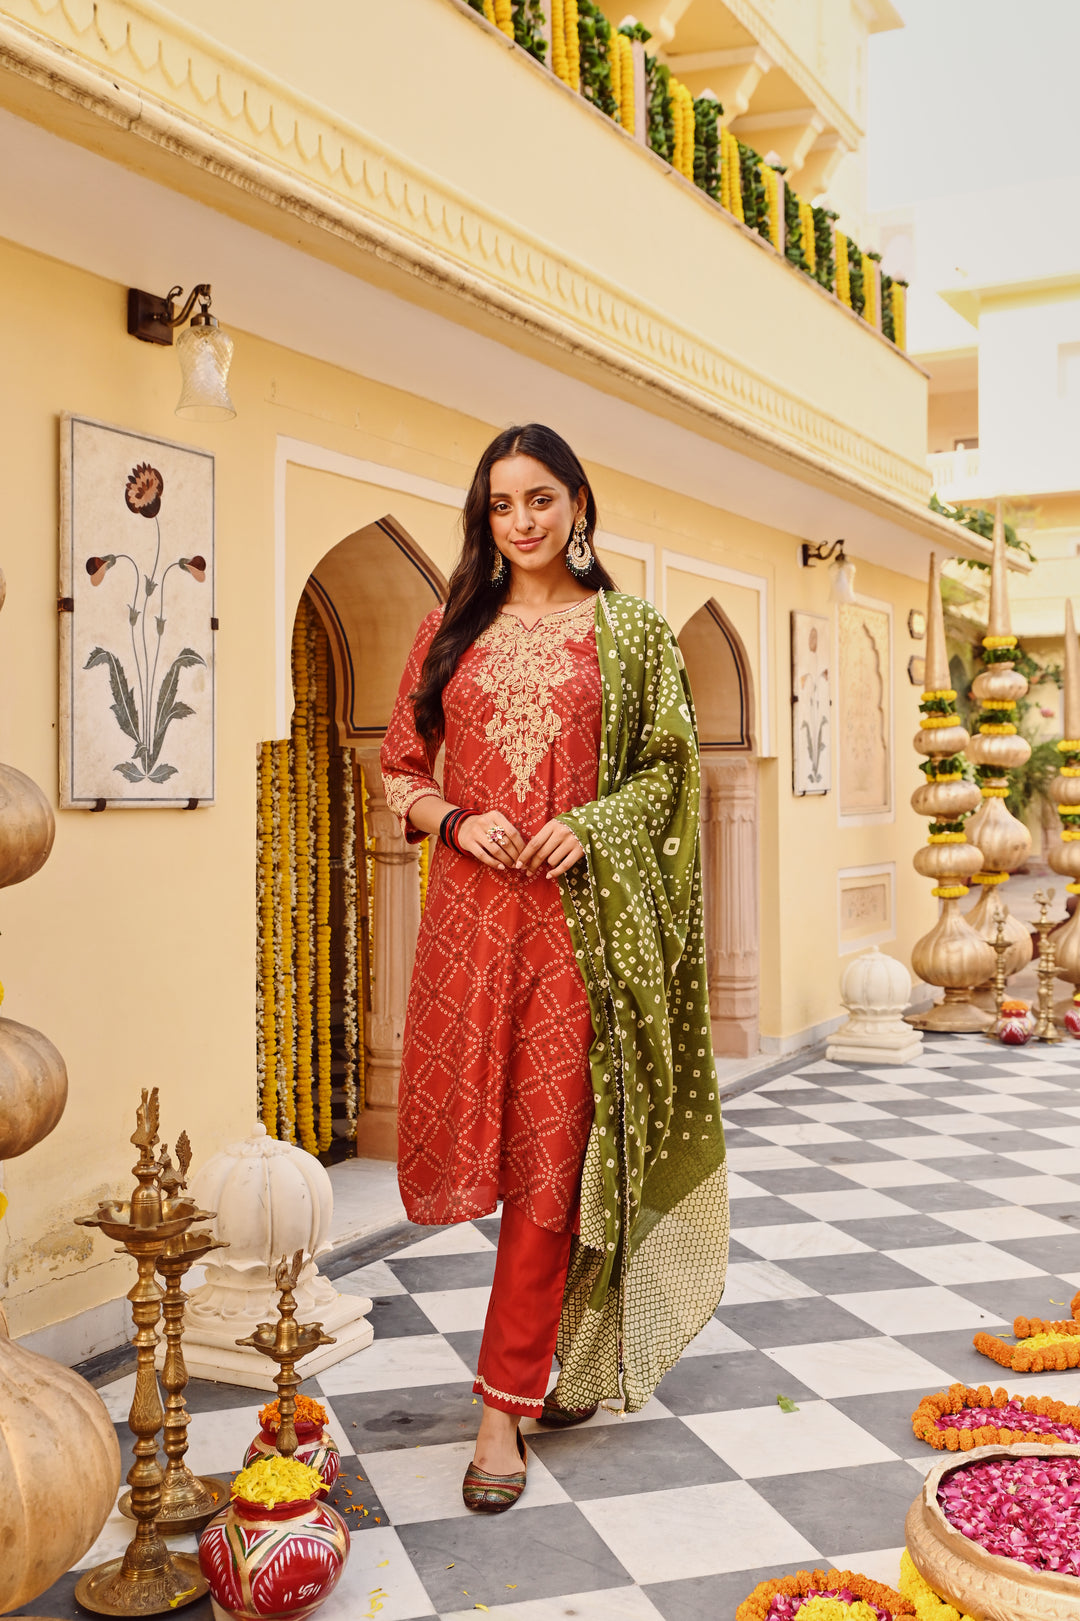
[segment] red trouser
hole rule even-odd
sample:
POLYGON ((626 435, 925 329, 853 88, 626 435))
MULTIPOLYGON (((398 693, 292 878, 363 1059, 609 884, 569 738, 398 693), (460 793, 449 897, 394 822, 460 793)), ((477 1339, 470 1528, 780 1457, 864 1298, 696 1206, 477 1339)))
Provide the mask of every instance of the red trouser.
POLYGON ((483 1396, 484 1404, 519 1416, 537 1416, 543 1407, 555 1349, 573 1233, 557 1233, 538 1227, 513 1204, 503 1204, 495 1271, 473 1391, 483 1396))

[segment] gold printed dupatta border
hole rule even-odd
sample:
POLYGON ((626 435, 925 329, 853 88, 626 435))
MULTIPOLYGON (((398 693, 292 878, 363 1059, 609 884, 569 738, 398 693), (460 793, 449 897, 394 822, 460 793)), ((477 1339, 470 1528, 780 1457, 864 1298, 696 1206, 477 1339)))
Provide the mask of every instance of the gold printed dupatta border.
POLYGON ((597 801, 560 817, 580 838, 587 855, 560 883, 564 909, 591 1004, 594 1034, 589 1060, 596 1107, 582 1181, 580 1238, 575 1239, 560 1325, 558 1401, 571 1408, 621 1396, 627 1411, 637 1411, 715 1310, 723 1291, 729 1232, 724 1144, 709 1022, 700 862, 700 771, 691 697, 679 648, 663 617, 641 599, 604 592, 598 600, 595 626, 605 709, 597 801))

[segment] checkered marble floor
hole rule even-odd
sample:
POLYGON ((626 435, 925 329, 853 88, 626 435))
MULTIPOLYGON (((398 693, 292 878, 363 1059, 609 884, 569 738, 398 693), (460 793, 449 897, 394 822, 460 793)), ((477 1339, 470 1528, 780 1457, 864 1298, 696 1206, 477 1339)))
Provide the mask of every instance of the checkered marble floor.
MULTIPOLYGON (((1080 1047, 999 1049, 978 1038, 933 1038, 912 1066, 868 1069, 819 1061, 772 1080, 726 1104, 734 1235, 727 1292, 719 1311, 644 1411, 626 1419, 605 1411, 583 1429, 549 1434, 524 1421, 531 1448, 528 1489, 519 1506, 497 1519, 469 1516, 458 1490, 479 1416, 471 1385, 499 1232, 497 1216, 433 1233, 398 1229, 391 1250, 336 1278, 337 1287, 374 1296, 375 1344, 304 1386, 326 1403, 345 1464, 336 1500, 354 1533, 352 1559, 337 1592, 320 1612, 325 1621, 462 1621, 484 1605, 492 1621, 730 1621, 740 1600, 761 1578, 825 1560, 894 1582, 907 1510, 934 1455, 912 1438, 909 1414, 921 1396, 954 1380, 997 1383, 994 1366, 971 1348, 976 1329, 1010 1329, 1013 1314, 1062 1315, 1080 1282, 1080 1047), (782 1412, 776 1396, 790 1397, 798 1411, 782 1412)), ((193 1382, 190 1463, 199 1473, 228 1475, 256 1428, 257 1395, 243 1389, 193 1382)), ((1059 1375, 1000 1375, 1010 1384, 1080 1403, 1080 1369, 1059 1375)), ((73 1572, 26 1612, 71 1617, 73 1572)), ((131 1526, 114 1516, 81 1569, 121 1550, 131 1526)), ((133 1379, 129 1374, 100 1387, 122 1435, 133 1379)), ((210 1621, 206 1600, 184 1612, 191 1621, 210 1621)))

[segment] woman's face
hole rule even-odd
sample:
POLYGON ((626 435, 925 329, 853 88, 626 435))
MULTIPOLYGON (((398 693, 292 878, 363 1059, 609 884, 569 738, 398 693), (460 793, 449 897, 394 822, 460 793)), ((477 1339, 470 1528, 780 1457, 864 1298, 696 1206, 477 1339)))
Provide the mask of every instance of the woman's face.
POLYGON ((586 499, 584 489, 573 496, 542 462, 525 455, 515 455, 495 462, 491 469, 489 511, 491 531, 496 546, 514 567, 529 573, 538 573, 560 560, 568 542, 575 519, 585 511, 586 499))

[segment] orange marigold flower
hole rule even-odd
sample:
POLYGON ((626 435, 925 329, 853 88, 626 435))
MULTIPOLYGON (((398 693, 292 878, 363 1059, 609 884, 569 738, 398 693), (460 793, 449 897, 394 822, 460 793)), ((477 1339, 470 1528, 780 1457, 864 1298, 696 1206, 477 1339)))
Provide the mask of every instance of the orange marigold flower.
MULTIPOLYGON (((298 1394, 295 1398, 294 1422, 315 1424, 322 1428, 327 1422, 327 1411, 317 1400, 302 1394, 298 1394)), ((259 1414, 259 1423, 262 1428, 271 1433, 276 1433, 280 1424, 280 1412, 279 1401, 275 1399, 261 1408, 259 1414)))

